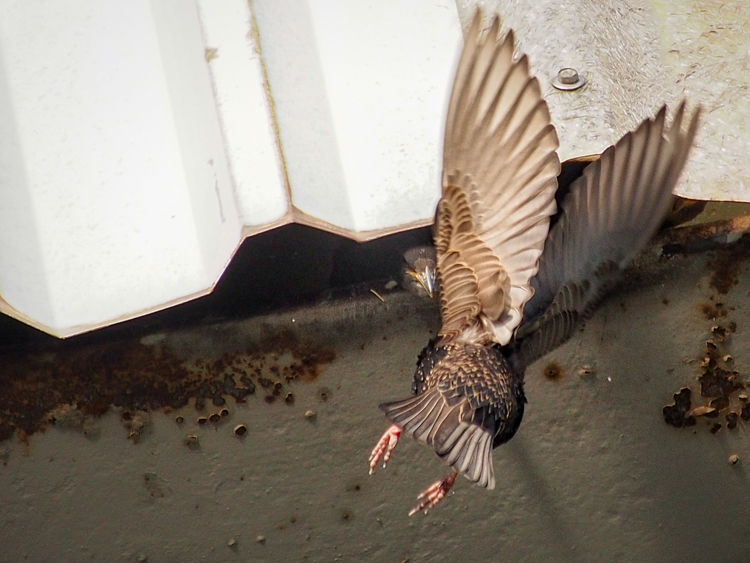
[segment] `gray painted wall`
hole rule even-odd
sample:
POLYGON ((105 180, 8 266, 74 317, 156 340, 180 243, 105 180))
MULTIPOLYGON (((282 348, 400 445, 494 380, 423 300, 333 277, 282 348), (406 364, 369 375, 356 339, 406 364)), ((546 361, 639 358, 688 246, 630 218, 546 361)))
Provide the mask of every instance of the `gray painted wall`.
POLYGON ((387 468, 368 477, 366 457, 387 424, 376 404, 408 395, 416 356, 439 324, 436 303, 373 285, 385 302, 369 292, 287 313, 114 341, 4 355, 2 420, 21 415, 46 427, 22 440, 17 436, 0 443, 0 561, 147 561, 152 563, 191 561, 527 561, 595 562, 750 561, 747 422, 740 419, 737 429, 726 429, 726 411, 740 411, 739 391, 731 394, 732 406, 715 419, 699 416, 694 427, 677 429, 666 424, 662 410, 685 385, 693 389, 693 407, 710 402, 700 396, 697 380, 709 338, 721 348, 718 363, 744 379, 750 365, 748 342, 750 278, 741 263, 746 251, 743 245, 733 249, 659 259, 652 252, 573 340, 529 369, 525 382, 529 404, 518 436, 494 452, 498 488, 487 492, 460 478, 449 497, 426 516, 406 517, 416 494, 447 471, 432 451, 403 439, 387 468), (114 401, 168 402, 186 398, 192 391, 175 383, 215 381, 221 374, 245 373, 257 388, 244 404, 214 405, 210 397, 204 407, 160 408, 148 414, 115 407, 99 417, 95 396, 111 385, 114 401), (56 410, 54 425, 43 411, 57 395, 88 403, 86 418, 79 409, 56 410), (230 412, 217 423, 197 421, 225 409, 230 412), (545 378, 552 361, 563 371, 558 380, 545 378), (243 439, 232 434, 238 423, 248 427, 243 439), (277 399, 270 401, 276 380, 282 384, 277 399), (171 384, 170 390, 156 392, 159 381, 171 384), (132 390, 130 400, 119 395, 125 387, 132 390), (187 436, 197 436, 197 444, 186 444, 187 436))

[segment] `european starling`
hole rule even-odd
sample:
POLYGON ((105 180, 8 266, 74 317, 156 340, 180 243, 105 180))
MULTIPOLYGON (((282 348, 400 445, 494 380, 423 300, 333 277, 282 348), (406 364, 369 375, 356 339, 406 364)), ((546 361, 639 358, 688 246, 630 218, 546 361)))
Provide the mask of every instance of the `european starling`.
POLYGON ((415 293, 418 295, 433 298, 437 291, 437 275, 436 252, 433 246, 416 246, 408 249, 403 255, 404 259, 402 286, 406 289, 415 293))
POLYGON ((431 447, 453 471, 423 491, 411 514, 434 507, 450 490, 458 473, 486 488, 495 488, 491 450, 511 439, 519 428, 524 409, 523 375, 528 364, 565 342, 613 286, 625 266, 653 235, 672 205, 672 191, 685 162, 697 129, 699 110, 687 117, 683 101, 668 128, 665 124, 666 106, 587 165, 568 189, 557 194, 559 169, 558 139, 537 80, 531 76, 525 54, 514 60, 514 32, 502 36, 499 18, 493 17, 489 31, 482 33, 482 17, 478 10, 467 33, 451 96, 445 131, 442 196, 436 214, 435 242, 442 317, 441 330, 420 354, 412 388, 413 398, 379 405, 392 423, 369 456, 371 474, 381 458, 386 464, 402 432, 431 447))

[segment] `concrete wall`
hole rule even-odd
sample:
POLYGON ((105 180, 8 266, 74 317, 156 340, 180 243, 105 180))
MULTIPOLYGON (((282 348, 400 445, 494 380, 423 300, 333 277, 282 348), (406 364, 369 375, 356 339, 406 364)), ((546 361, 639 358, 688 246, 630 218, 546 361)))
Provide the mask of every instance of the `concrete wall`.
MULTIPOLYGON (((686 386, 692 390, 691 410, 712 400, 701 396, 698 376, 708 373, 717 381, 745 380, 750 363, 747 341, 750 281, 744 262, 748 247, 743 241, 725 249, 664 257, 656 246, 573 340, 529 369, 526 379, 527 413, 517 437, 494 452, 498 488, 489 492, 460 479, 449 498, 426 516, 406 517, 419 491, 447 472, 432 451, 404 439, 387 468, 367 476, 367 456, 386 424, 376 404, 408 395, 416 355, 439 325, 437 305, 376 282, 353 289, 349 295, 279 314, 184 328, 34 344, 3 351, 0 392, 0 561, 227 561, 565 561, 746 561, 750 559, 748 480, 750 453, 739 388, 726 393, 732 403, 714 418, 694 415, 695 425, 679 429, 665 423, 663 407, 674 404, 673 395, 686 386), (738 413, 737 428, 728 429, 727 413, 738 413), (242 438, 233 433, 240 423, 248 430, 242 438), (706 354, 708 339, 718 348, 706 354)), ((672 414, 684 422, 691 412, 672 414)))

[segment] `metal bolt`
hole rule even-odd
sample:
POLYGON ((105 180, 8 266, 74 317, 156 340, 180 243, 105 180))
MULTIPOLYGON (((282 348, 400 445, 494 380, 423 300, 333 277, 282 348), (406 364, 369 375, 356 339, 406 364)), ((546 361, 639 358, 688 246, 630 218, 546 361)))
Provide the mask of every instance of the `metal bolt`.
POLYGON ((572 68, 563 68, 558 73, 556 77, 552 79, 552 84, 556 89, 568 91, 577 89, 581 87, 585 84, 585 80, 581 77, 576 69, 572 68))
POLYGON ((574 84, 579 80, 578 72, 574 69, 570 68, 566 68, 559 71, 558 76, 559 81, 563 84, 569 85, 574 84))

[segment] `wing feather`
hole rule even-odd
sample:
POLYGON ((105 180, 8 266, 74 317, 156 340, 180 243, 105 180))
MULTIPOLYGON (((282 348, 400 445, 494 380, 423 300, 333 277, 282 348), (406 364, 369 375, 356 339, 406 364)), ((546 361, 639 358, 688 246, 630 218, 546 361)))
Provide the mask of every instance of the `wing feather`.
POLYGON ((550 232, 533 285, 536 291, 526 307, 524 322, 518 333, 519 366, 524 366, 563 343, 589 314, 616 282, 625 267, 652 236, 670 209, 672 202, 672 191, 683 168, 696 133, 699 120, 700 107, 686 119, 685 102, 681 102, 670 127, 666 127, 666 106, 662 107, 654 118, 645 120, 635 131, 628 133, 584 170, 582 176, 573 183, 563 202, 560 217, 550 232))
POLYGON ((392 422, 400 426, 405 434, 411 436, 423 444, 432 445, 443 461, 483 487, 494 488, 495 482, 491 456, 493 437, 488 429, 477 423, 467 421, 466 416, 470 417, 473 411, 467 404, 468 400, 464 397, 460 402, 452 406, 438 388, 434 387, 425 393, 405 400, 379 405, 392 422))
POLYGON ((531 76, 526 55, 514 60, 515 39, 512 31, 502 36, 500 20, 495 16, 488 31, 482 34, 481 13, 477 11, 467 34, 464 49, 458 66, 446 122, 443 173, 443 196, 438 208, 435 244, 437 250, 443 320, 442 337, 452 339, 471 326, 482 327, 491 340, 503 345, 510 341, 521 320, 524 305, 533 293, 529 281, 534 276, 549 228, 549 218, 556 210, 554 197, 560 165, 557 155, 558 140, 537 80, 531 76))

